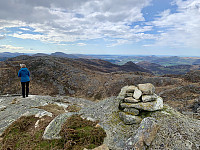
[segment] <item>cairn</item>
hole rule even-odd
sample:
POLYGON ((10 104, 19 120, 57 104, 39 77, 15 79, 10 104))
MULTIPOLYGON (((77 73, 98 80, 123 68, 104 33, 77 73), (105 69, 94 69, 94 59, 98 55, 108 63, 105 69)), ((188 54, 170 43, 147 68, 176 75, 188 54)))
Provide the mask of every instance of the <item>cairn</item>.
POLYGON ((147 83, 145 84, 139 84, 136 86, 126 86, 122 88, 117 98, 120 100, 119 109, 122 111, 118 113, 120 118, 125 124, 129 125, 139 123, 142 121, 142 118, 139 116, 141 111, 152 111, 161 110, 163 107, 163 99, 155 94, 155 88, 151 83, 147 83))

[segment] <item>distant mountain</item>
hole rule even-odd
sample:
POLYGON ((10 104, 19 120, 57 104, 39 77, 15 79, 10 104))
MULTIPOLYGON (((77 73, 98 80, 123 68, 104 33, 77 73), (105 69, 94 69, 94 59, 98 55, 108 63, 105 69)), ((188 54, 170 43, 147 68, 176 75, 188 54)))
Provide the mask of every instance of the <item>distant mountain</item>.
POLYGON ((113 63, 117 64, 122 65, 129 61, 136 63, 140 62, 145 61, 152 63, 158 64, 164 66, 184 65, 193 65, 193 64, 196 60, 200 59, 200 57, 187 57, 169 56, 153 56, 155 55, 149 56, 131 56, 113 55, 96 55, 93 57, 100 59, 107 60, 113 63))
POLYGON ((151 71, 155 74, 158 75, 173 74, 184 74, 192 70, 199 70, 200 68, 199 66, 187 65, 181 65, 167 66, 163 66, 155 63, 151 63, 146 61, 143 61, 136 64, 146 69, 151 71))
POLYGON ((25 53, 14 53, 6 52, 2 52, 4 53, 0 53, 0 57, 14 57, 22 55, 25 55, 25 53))
POLYGON ((32 55, 33 57, 36 56, 50 56, 48 54, 42 53, 37 53, 32 55))
POLYGON ((142 72, 151 73, 151 72, 137 65, 132 62, 130 62, 126 64, 121 66, 119 65, 113 64, 107 61, 99 59, 77 59, 77 61, 79 61, 83 63, 84 67, 85 67, 92 70, 97 71, 109 73, 114 72, 124 71, 125 72, 135 72, 139 71, 142 72))
POLYGON ((62 52, 54 52, 56 53, 52 53, 51 56, 58 57, 72 58, 80 58, 72 54, 66 54, 62 52))
POLYGON ((96 59, 96 58, 89 55, 81 54, 72 54, 75 56, 79 58, 88 59, 96 59))

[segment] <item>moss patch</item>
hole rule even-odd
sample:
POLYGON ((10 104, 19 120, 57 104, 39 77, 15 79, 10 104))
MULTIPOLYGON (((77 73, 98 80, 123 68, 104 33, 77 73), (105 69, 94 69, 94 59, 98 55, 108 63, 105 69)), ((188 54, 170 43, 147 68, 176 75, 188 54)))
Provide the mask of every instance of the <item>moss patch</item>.
POLYGON ((59 106, 55 104, 47 104, 49 105, 41 106, 37 107, 37 108, 45 110, 52 113, 55 117, 56 116, 60 114, 65 113, 65 112, 64 108, 59 106))
POLYGON ((106 135, 105 131, 101 128, 99 127, 95 127, 97 123, 98 122, 94 122, 84 119, 77 115, 74 115, 68 119, 62 127, 61 134, 62 138, 63 138, 65 143, 64 148, 66 149, 79 150, 85 148, 91 149, 96 147, 102 145, 103 141, 106 136, 106 135))

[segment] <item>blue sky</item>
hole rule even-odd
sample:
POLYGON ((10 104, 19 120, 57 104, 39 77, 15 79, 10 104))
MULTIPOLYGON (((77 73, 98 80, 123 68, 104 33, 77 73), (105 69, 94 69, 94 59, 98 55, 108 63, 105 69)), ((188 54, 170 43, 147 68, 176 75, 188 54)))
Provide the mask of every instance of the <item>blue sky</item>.
POLYGON ((0 0, 0 52, 13 52, 36 53, 52 53, 58 51, 67 53, 94 54, 111 54, 116 55, 120 54, 127 55, 175 55, 200 56, 200 0, 114 0, 55 0, 57 1, 49 0, 0 0))

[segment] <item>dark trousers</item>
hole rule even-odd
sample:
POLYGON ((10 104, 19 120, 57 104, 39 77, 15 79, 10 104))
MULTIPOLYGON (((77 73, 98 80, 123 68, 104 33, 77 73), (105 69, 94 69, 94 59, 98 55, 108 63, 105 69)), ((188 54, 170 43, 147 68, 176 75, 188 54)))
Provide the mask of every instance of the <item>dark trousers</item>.
POLYGON ((29 91, 29 81, 27 82, 21 82, 22 88, 22 95, 25 99, 25 89, 26 89, 26 97, 28 97, 29 91), (26 88, 25 88, 25 87, 26 87, 26 88))

